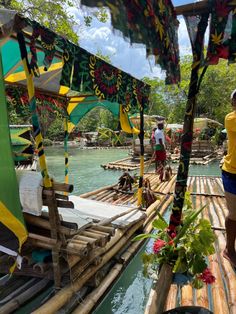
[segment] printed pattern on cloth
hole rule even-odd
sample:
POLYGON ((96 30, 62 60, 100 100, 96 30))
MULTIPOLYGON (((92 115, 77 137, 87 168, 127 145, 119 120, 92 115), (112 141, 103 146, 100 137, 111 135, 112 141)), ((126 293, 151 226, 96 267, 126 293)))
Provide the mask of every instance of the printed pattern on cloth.
POLYGON ((33 71, 35 76, 39 76, 39 69, 37 63, 36 40, 41 35, 41 40, 42 50, 45 52, 44 63, 48 67, 52 62, 56 51, 62 55, 63 65, 60 82, 61 86, 67 86, 70 90, 86 94, 92 94, 96 96, 101 100, 105 99, 111 102, 121 103, 126 109, 136 111, 142 107, 146 109, 148 103, 148 99, 150 91, 150 86, 141 81, 137 80, 130 75, 118 69, 96 56, 91 54, 82 48, 77 46, 72 43, 41 26, 38 23, 27 20, 27 21, 33 29, 30 47, 31 55, 32 56, 30 66, 33 71))
POLYGON ((231 63, 236 62, 236 2, 231 0, 209 0, 209 6, 212 10, 211 14, 210 31, 209 41, 207 55, 206 64, 211 65, 218 64, 220 58, 227 59, 231 63))
POLYGON ((166 83, 169 84, 178 83, 180 79, 178 40, 177 33, 178 27, 178 23, 172 2, 169 0, 161 0, 157 1, 145 0, 140 1, 132 0, 127 1, 115 0, 103 0, 98 2, 94 0, 82 0, 80 4, 92 7, 105 6, 110 9, 113 28, 121 33, 124 37, 129 39, 131 43, 140 43, 146 45, 147 56, 154 55, 156 63, 160 65, 162 69, 166 71, 166 83))

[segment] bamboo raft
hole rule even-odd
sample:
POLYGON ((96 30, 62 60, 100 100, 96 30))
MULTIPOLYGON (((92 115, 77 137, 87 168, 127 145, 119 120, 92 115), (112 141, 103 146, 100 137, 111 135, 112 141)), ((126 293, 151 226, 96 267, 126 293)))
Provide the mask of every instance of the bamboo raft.
MULTIPOLYGON (((137 222, 126 228, 117 228, 112 225, 112 219, 107 221, 103 224, 94 221, 82 230, 78 231, 69 226, 60 226, 60 232, 67 240, 67 250, 61 250, 62 255, 60 261, 62 276, 62 288, 43 305, 37 305, 34 313, 54 313, 60 310, 74 310, 74 313, 90 313, 100 299, 106 292, 112 283, 119 275, 143 242, 130 242, 134 235, 138 233, 148 232, 152 231, 152 222, 156 215, 156 209, 164 214, 172 203, 176 177, 174 174, 169 182, 160 182, 155 173, 148 173, 144 176, 150 180, 152 190, 159 198, 146 209, 142 209, 144 216, 137 222), (79 305, 78 298, 74 301, 79 291, 83 297, 83 301, 79 305)), ((199 305, 210 309, 215 313, 236 313, 236 299, 235 295, 236 281, 236 276, 229 262, 222 257, 221 252, 225 245, 224 228, 224 218, 226 214, 226 207, 221 179, 217 177, 194 176, 188 179, 188 188, 191 193, 193 201, 197 208, 203 205, 208 204, 203 214, 206 218, 210 220, 217 236, 216 247, 216 253, 209 258, 209 265, 217 279, 215 283, 208 288, 196 290, 189 285, 183 286, 173 283, 169 292, 165 308, 167 310, 182 305, 199 305)), ((49 238, 47 231, 49 227, 48 217, 40 217, 33 221, 28 213, 25 217, 28 224, 37 226, 29 234, 29 244, 24 251, 22 270, 14 274, 23 276, 12 276, 13 283, 8 286, 8 295, 14 295, 9 301, 6 296, 5 289, 0 289, 0 313, 9 313, 25 303, 35 294, 41 291, 53 281, 53 262, 34 263, 30 255, 30 247, 38 245, 52 250, 55 240, 49 238), (27 291, 20 289, 19 280, 23 286, 28 284, 27 291), (41 230, 41 234, 36 234, 35 230, 41 230)), ((104 202, 111 204, 128 205, 136 203, 136 193, 118 190, 117 185, 111 185, 79 196, 83 198, 104 202)), ((0 255, 0 270, 2 274, 6 273, 6 263, 12 263, 5 255, 0 255)), ((65 199, 58 199, 58 202, 70 202, 65 199)), ((145 313, 154 313, 151 308, 145 313)), ((1 277, 0 284, 5 281, 4 277, 1 277)), ((55 189, 62 189, 61 186, 55 186, 55 189)))
MULTIPOLYGON (((195 165, 208 165, 208 164, 217 160, 221 159, 221 157, 217 154, 215 153, 214 153, 201 157, 191 157, 190 162, 190 164, 195 165)), ((171 162, 174 163, 178 163, 179 161, 179 155, 173 154, 171 156, 171 162)))
MULTIPOLYGON (((124 214, 117 215, 101 221, 93 220, 79 229, 74 224, 56 220, 56 215, 52 216, 49 210, 48 215, 34 216, 28 213, 23 213, 29 233, 28 239, 22 250, 23 260, 21 270, 16 269, 12 277, 8 278, 9 267, 16 261, 4 254, 0 255, 0 273, 4 275, 0 280, 0 313, 10 313, 52 284, 54 278, 54 285, 59 291, 47 302, 34 312, 37 313, 54 313, 61 308, 73 308, 74 304, 73 299, 78 292, 86 290, 85 296, 91 293, 101 294, 104 289, 102 282, 112 282, 125 267, 127 263, 143 243, 139 242, 134 243, 131 241, 134 235, 140 232, 150 232, 152 228, 151 223, 155 216, 156 209, 166 211, 173 197, 169 193, 175 179, 174 175, 169 182, 160 183, 159 178, 154 174, 149 175, 152 187, 160 196, 150 207, 141 209, 131 208, 127 211, 132 217, 132 211, 140 212, 140 218, 132 223, 118 227, 112 222, 124 214), (52 259, 35 262, 33 256, 35 248, 52 251, 52 259), (53 223, 57 234, 50 234, 53 223), (112 273, 115 269, 116 276, 112 273), (22 291, 21 286, 26 287, 22 291)), ((108 204, 131 205, 137 202, 136 194, 119 191, 117 184, 97 190, 80 196, 84 198, 99 200, 108 204)), ((62 192, 71 192, 72 186, 54 182, 53 190, 43 189, 43 203, 56 211, 59 207, 72 209, 73 203, 62 192), (52 196, 55 192, 55 202, 52 203, 52 196)), ((89 313, 94 304, 90 302, 89 313)))
MULTIPOLYGON (((216 278, 215 283, 198 290, 194 289, 190 284, 182 285, 175 283, 172 284, 165 302, 165 310, 167 311, 179 306, 200 306, 209 309, 215 314, 232 314, 236 313, 236 296, 235 292, 236 284, 236 274, 228 260, 224 259, 222 255, 222 252, 225 247, 225 237, 224 222, 227 211, 221 178, 217 177, 211 177, 198 176, 194 177, 189 177, 188 184, 188 189, 191 193, 193 202, 197 208, 199 208, 204 205, 207 205, 203 212, 204 218, 209 219, 212 225, 217 238, 215 245, 216 253, 208 258, 209 266, 216 278)), ((155 313, 156 309, 153 305, 152 301, 156 298, 156 292, 152 289, 149 299, 145 314, 155 313)), ((167 281, 167 278, 162 279, 167 281)))
MULTIPOLYGON (((134 158, 130 156, 123 159, 118 160, 113 162, 110 162, 106 164, 100 165, 106 170, 121 170, 128 171, 135 170, 140 168, 140 162, 139 158, 134 158)), ((144 166, 146 166, 150 164, 150 162, 155 162, 154 161, 150 161, 150 158, 144 162, 144 166)))

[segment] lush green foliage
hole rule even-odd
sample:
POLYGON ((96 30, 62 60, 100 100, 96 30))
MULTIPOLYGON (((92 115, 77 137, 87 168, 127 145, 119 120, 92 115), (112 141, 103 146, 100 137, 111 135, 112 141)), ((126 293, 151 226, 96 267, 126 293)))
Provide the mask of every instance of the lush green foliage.
MULTIPOLYGON (((17 11, 28 17, 32 20, 36 20, 36 21, 75 43, 77 43, 79 38, 78 34, 75 30, 79 27, 81 28, 74 16, 71 12, 80 5, 78 0, 66 0, 62 1, 58 0, 29 0, 25 1, 19 0, 0 0, 0 6, 8 9, 12 9, 17 11)), ((107 10, 103 8, 103 9, 93 11, 92 15, 84 16, 84 21, 86 26, 90 26, 93 17, 95 17, 102 22, 106 22, 108 18, 107 10)))
POLYGON ((66 0, 62 1, 56 0, 51 1, 39 0, 30 0, 26 1, 14 0, 2 0, 0 3, 3 7, 16 10, 26 16, 33 20, 35 20, 41 24, 51 29, 61 35, 76 43, 78 42, 78 36, 73 29, 77 24, 76 20, 70 12, 70 9, 75 6, 76 6, 77 2, 76 0, 66 0))
MULTIPOLYGON (((231 92, 236 88, 236 76, 235 78, 236 65, 227 65, 227 61, 221 60, 217 66, 209 66, 203 78, 197 100, 197 109, 196 116, 201 116, 211 118, 223 124, 225 115, 231 110, 230 97, 231 92)), ((178 123, 183 121, 186 106, 189 82, 190 82, 191 64, 191 56, 186 56, 181 61, 181 81, 179 86, 165 86, 163 80, 157 79, 153 80, 148 78, 143 79, 151 86, 150 114, 156 114, 166 116, 168 123, 178 123)))
MULTIPOLYGON (((211 118, 223 123, 225 115, 231 110, 230 99, 231 91, 236 88, 235 65, 227 65, 227 61, 222 61, 216 66, 209 66, 203 79, 197 101, 198 103, 196 115, 211 118)), ((0 6, 10 9, 14 9, 50 28, 74 42, 78 42, 78 35, 75 30, 77 23, 72 13, 74 8, 79 7, 78 0, 67 0, 63 1, 53 0, 48 1, 38 0, 30 0, 26 1, 14 0, 1 0, 0 6)), ((156 79, 144 78, 144 81, 151 85, 151 90, 150 105, 148 114, 152 115, 161 115, 167 118, 167 123, 181 123, 184 117, 190 78, 192 58, 191 56, 186 56, 181 59, 181 83, 177 86, 165 86, 163 79, 155 78, 156 79)), ((113 130, 117 130, 118 122, 109 112, 102 109, 96 109, 83 118, 79 125, 80 131, 96 131, 98 127, 104 126, 113 130)), ((85 13, 85 25, 89 26, 94 17, 105 23, 108 18, 107 9, 101 9, 85 13)), ((50 125, 49 136, 52 139, 62 132, 60 117, 57 122, 53 123, 54 128, 51 125, 51 119, 47 119, 49 125, 44 126, 43 134, 47 134, 48 128, 50 125)), ((10 108, 10 115, 11 123, 17 124, 30 123, 29 115, 17 116, 17 112, 15 108, 10 108)), ((110 56, 103 56, 100 50, 96 54, 110 63, 110 56)), ((47 120, 44 117, 41 117, 43 123, 47 120)))
MULTIPOLYGON (((141 240, 147 238, 154 238, 153 252, 149 254, 147 253, 143 254, 144 272, 147 274, 150 269, 156 271, 158 267, 164 263, 167 263, 173 266, 173 273, 185 273, 192 279, 194 287, 198 288, 202 287, 202 275, 207 269, 208 275, 210 272, 207 268, 206 256, 213 254, 214 250, 213 242, 215 241, 215 237, 208 220, 199 217, 199 215, 205 207, 203 207, 198 210, 193 209, 190 199, 190 195, 186 192, 185 203, 183 210, 184 215, 182 224, 177 228, 176 232, 171 232, 168 228, 168 224, 163 217, 159 214, 159 218, 154 221, 153 225, 155 232, 151 234, 143 234, 136 236, 134 240, 141 240)), ((215 280, 211 274, 209 281, 206 283, 211 283, 215 280)))

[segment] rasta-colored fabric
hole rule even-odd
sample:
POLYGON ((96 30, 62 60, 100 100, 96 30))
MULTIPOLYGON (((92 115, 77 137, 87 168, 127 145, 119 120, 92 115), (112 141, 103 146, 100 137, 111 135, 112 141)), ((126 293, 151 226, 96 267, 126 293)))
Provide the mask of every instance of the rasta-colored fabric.
MULTIPOLYGON (((0 157, 0 251, 7 252, 11 255, 16 256, 20 253, 22 245, 27 240, 27 233, 21 208, 17 181, 13 162, 9 129, 8 126, 8 118, 5 94, 4 93, 4 89, 3 74, 1 58, 1 51, 0 54, 0 100, 1 105, 0 124, 0 148, 1 152, 0 157)), ((15 270, 12 267, 11 271, 15 270)))
POLYGON ((133 133, 137 134, 140 132, 133 125, 129 119, 126 106, 119 105, 118 103, 112 103, 106 100, 100 101, 94 96, 90 96, 86 97, 75 97, 71 98, 71 100, 68 104, 67 108, 67 112, 69 117, 68 128, 68 133, 72 132, 74 128, 87 113, 96 107, 101 107, 105 108, 111 112, 114 116, 120 119, 121 128, 124 132, 129 133, 133 133))
MULTIPOLYGON (((193 57, 193 61, 188 95, 188 99, 185 113, 183 134, 181 138, 181 147, 180 158, 175 188, 175 193, 174 200, 172 208, 172 213, 170 217, 169 228, 170 232, 180 225, 182 216, 182 212, 187 184, 188 175, 193 136, 193 128, 194 118, 196 107, 196 96, 198 92, 201 76, 199 79, 199 75, 204 46, 204 38, 205 32, 207 28, 208 23, 209 13, 203 13, 198 20, 189 18, 186 19, 187 23, 194 22, 188 25, 188 31, 190 31, 192 26, 197 27, 196 34, 194 30, 190 36, 192 45, 193 57)), ((202 73, 205 74, 204 70, 202 73)))
POLYGON ((38 117, 36 111, 36 104, 35 91, 34 87, 32 70, 30 67, 28 60, 26 47, 25 40, 23 35, 21 32, 17 33, 17 37, 22 60, 27 80, 27 86, 28 90, 29 98, 30 109, 32 114, 32 120, 33 132, 36 144, 36 147, 38 151, 39 162, 41 173, 43 178, 44 186, 47 187, 51 187, 52 184, 48 173, 46 161, 44 151, 42 140, 43 142, 43 140, 39 123, 38 117))
MULTIPOLYGON (((111 102, 117 102, 125 106, 132 112, 139 111, 140 107, 147 109, 150 86, 126 73, 114 67, 103 60, 93 55, 37 23, 28 19, 21 18, 23 27, 22 34, 26 31, 27 35, 26 46, 26 54, 29 59, 29 65, 32 73, 38 78, 34 80, 35 89, 40 89, 41 93, 45 92, 57 95, 69 96, 81 94, 90 95, 94 95, 101 99, 105 99, 111 102)), ((3 42, 2 46, 3 54, 4 76, 6 83, 18 83, 23 86, 27 86, 27 78, 21 63, 21 59, 19 50, 17 43, 14 39, 9 38, 9 40, 3 42)), ((0 23, 5 21, 6 10, 0 10, 0 23)), ((16 15, 11 21, 13 25, 11 30, 18 27, 13 23, 17 20, 16 15)), ((10 31, 2 25, 2 29, 6 31, 10 31)), ((20 25, 17 31, 21 30, 20 25)))
POLYGON ((211 15, 210 32, 207 56, 206 60, 207 64, 217 64, 220 58, 228 59, 229 63, 236 62, 236 2, 231 0, 209 0, 209 7, 212 11, 211 15))
POLYGON ((156 63, 160 65, 163 70, 166 70, 166 84, 172 84, 180 81, 178 40, 177 36, 178 23, 171 0, 161 0, 157 1, 145 0, 140 1, 132 0, 127 1, 117 0, 104 0, 100 1, 90 0, 82 0, 80 4, 92 7, 100 7, 105 6, 109 8, 111 13, 112 23, 113 28, 122 33, 124 37, 129 39, 131 43, 140 43, 146 45, 147 56, 151 55, 155 56, 156 63))
POLYGON ((64 65, 61 80, 61 84, 81 93, 93 94, 100 99, 123 104, 130 112, 137 110, 141 104, 144 104, 146 110, 146 105, 148 101, 149 86, 125 73, 79 47, 76 47, 74 54, 74 58, 64 58, 64 65), (70 70, 69 75, 64 71, 64 67, 68 70, 70 70), (70 77, 73 72, 72 81, 70 81, 70 77))
POLYGON ((41 45, 45 54, 45 56, 43 62, 45 66, 44 70, 47 71, 47 70, 51 64, 56 50, 55 47, 55 34, 49 30, 43 27, 38 27, 37 23, 33 21, 32 23, 33 29, 33 31, 30 44, 30 49, 32 56, 30 64, 31 68, 33 71, 35 76, 40 76, 40 74, 38 70, 38 63, 37 65, 38 60, 36 50, 36 40, 40 35, 41 39, 41 45))
POLYGON ((15 163, 19 163, 17 162, 32 160, 34 152, 34 149, 30 134, 31 132, 31 126, 11 126, 10 129, 11 142, 12 144, 13 156, 15 163))

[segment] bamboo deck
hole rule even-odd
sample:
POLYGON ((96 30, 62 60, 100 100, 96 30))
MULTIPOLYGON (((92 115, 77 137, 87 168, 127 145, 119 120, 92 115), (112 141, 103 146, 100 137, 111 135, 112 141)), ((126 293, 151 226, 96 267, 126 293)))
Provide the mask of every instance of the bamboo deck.
MULTIPOLYGON (((76 233, 68 236, 65 225, 61 227, 66 238, 71 240, 67 244, 69 251, 65 252, 59 261, 65 261, 61 264, 62 278, 62 288, 44 304, 35 309, 34 313, 55 313, 60 309, 65 311, 74 310, 74 313, 90 313, 99 300, 107 291, 112 283, 116 279, 140 246, 141 242, 130 242, 135 233, 151 232, 152 222, 156 215, 156 210, 165 213, 172 201, 176 175, 172 176, 169 182, 160 182, 155 173, 148 173, 144 176, 150 180, 152 190, 156 192, 158 198, 153 204, 142 211, 146 214, 146 218, 139 221, 125 229, 114 228, 111 223, 99 229, 99 225, 95 222, 76 233), (83 296, 83 301, 80 305, 78 299, 75 303, 76 294, 78 290, 83 296), (77 244, 80 248, 80 254, 75 254, 77 244)), ((188 184, 194 203, 197 207, 207 204, 204 214, 211 222, 213 226, 221 229, 215 231, 217 236, 216 247, 217 253, 209 258, 209 265, 217 279, 213 285, 199 290, 192 289, 191 285, 181 286, 172 284, 166 303, 166 310, 182 305, 199 305, 211 309, 215 314, 230 313, 236 313, 236 297, 235 293, 236 283, 236 276, 229 262, 222 258, 221 252, 225 244, 225 240, 223 228, 226 208, 221 179, 217 177, 206 177, 189 177, 188 184)), ((52 285, 53 273, 53 263, 34 263, 30 256, 30 250, 28 246, 25 250, 23 270, 16 272, 20 277, 14 275, 7 285, 5 277, 0 278, 0 299, 1 304, 0 313, 10 313, 30 299, 36 293, 43 291, 48 284, 52 285), (20 286, 26 286, 28 281, 28 285, 23 292, 20 286), (1 287, 3 283, 6 288, 1 287), (11 298, 6 299, 10 294, 11 298)), ((136 193, 117 190, 117 185, 112 185, 79 196, 89 199, 105 202, 112 204, 129 205, 137 203, 136 193)), ((0 255, 0 270, 2 274, 6 273, 6 264, 10 260, 4 255, 0 255)), ((30 233, 31 243, 42 243, 39 238, 30 233)), ((49 248, 56 244, 49 241, 45 244, 49 248)))
MULTIPOLYGON (((140 168, 140 161, 137 157, 135 160, 132 156, 112 162, 110 162, 106 164, 100 165, 106 170, 121 170, 128 171, 135 170, 140 168)), ((146 166, 150 164, 150 157, 148 161, 147 159, 144 163, 144 166, 146 166)))
MULTIPOLYGON (((208 165, 208 164, 217 160, 219 160, 223 157, 216 154, 212 154, 210 155, 209 155, 201 157, 191 157, 190 162, 190 164, 195 165, 208 165)), ((179 161, 179 155, 172 154, 171 157, 171 162, 174 163, 178 163, 179 161)))
MULTIPOLYGON (((197 208, 206 204, 206 209, 204 209, 203 216, 211 222, 212 226, 214 226, 217 239, 215 243, 215 247, 216 253, 208 258, 209 266, 216 278, 216 282, 213 284, 198 290, 192 288, 191 284, 185 285, 172 284, 168 296, 165 307, 166 311, 179 306, 201 306, 210 310, 215 314, 236 314, 236 274, 227 260, 222 257, 222 251, 225 246, 225 241, 224 222, 227 211, 221 179, 218 177, 211 177, 197 176, 195 177, 190 177, 188 181, 188 188, 192 195, 192 199, 197 208)), ((151 313, 147 308, 145 313, 151 313)))

